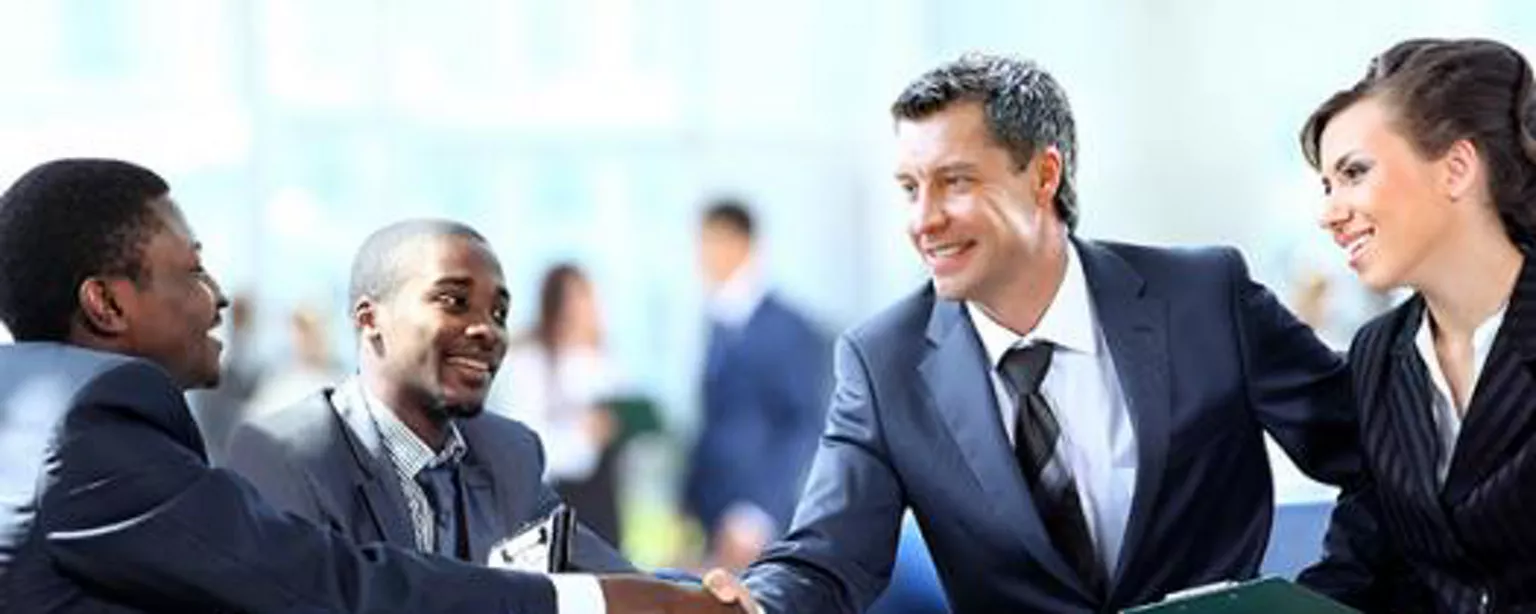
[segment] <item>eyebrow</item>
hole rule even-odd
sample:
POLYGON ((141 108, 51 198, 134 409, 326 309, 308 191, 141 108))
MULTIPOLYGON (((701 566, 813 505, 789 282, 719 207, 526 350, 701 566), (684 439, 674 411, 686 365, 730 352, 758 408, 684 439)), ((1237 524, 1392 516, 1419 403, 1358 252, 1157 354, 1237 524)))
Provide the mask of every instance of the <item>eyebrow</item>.
MULTIPOLYGON (((432 288, 436 289, 448 286, 465 289, 473 287, 474 283, 472 278, 465 276, 453 276, 439 279, 433 283, 432 288)), ((497 286, 496 291, 497 297, 504 300, 510 301, 510 294, 505 286, 497 286)))
MULTIPOLYGON (((962 172, 975 172, 978 166, 971 162, 965 162, 949 162, 939 165, 932 174, 952 174, 962 172)), ((913 178, 913 172, 900 171, 894 174, 894 178, 899 181, 913 178)))

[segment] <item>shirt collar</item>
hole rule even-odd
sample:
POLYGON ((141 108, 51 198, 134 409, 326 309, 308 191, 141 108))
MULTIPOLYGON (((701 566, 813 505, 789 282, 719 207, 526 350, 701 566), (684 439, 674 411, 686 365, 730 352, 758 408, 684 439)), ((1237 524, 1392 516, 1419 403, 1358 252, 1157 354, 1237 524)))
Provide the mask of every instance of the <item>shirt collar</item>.
MULTIPOLYGON (((1474 378, 1480 373, 1508 309, 1507 302, 1476 327, 1471 337, 1474 361, 1473 370, 1474 378)), ((1429 308, 1425 307, 1414 340, 1416 349, 1427 366, 1432 361, 1438 366, 1438 356, 1435 350, 1429 308)))
POLYGON ((744 326, 762 302, 766 294, 766 287, 760 270, 754 258, 748 257, 709 297, 709 312, 712 319, 721 324, 733 328, 744 326))
POLYGON ((1047 307, 1036 327, 1024 335, 1020 335, 992 319, 979 305, 967 301, 967 314, 981 339, 991 365, 1000 364, 1002 357, 1009 349, 1026 346, 1037 341, 1049 341, 1060 349, 1091 355, 1097 354, 1098 325, 1088 292, 1086 279, 1075 244, 1069 238, 1064 251, 1066 262, 1064 274, 1055 296, 1047 307))
POLYGON ((455 421, 451 420, 447 422, 447 441, 441 452, 435 452, 412 431, 379 399, 365 386, 361 386, 363 395, 385 451, 400 473, 413 477, 425 468, 461 462, 467 453, 467 445, 455 421))

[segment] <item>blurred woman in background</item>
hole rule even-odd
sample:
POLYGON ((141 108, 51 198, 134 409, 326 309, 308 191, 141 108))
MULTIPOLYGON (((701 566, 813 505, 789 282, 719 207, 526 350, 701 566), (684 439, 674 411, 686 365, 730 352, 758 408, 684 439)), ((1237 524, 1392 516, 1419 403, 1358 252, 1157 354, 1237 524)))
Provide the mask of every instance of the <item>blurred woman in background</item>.
POLYGON ((616 422, 611 411, 601 403, 613 394, 616 384, 602 349, 602 328, 594 290, 587 276, 574 264, 560 264, 547 271, 540 286, 538 318, 530 331, 508 351, 502 376, 494 383, 490 408, 522 421, 541 436, 546 454, 546 477, 587 526, 612 544, 621 544, 613 455, 610 446, 616 433, 616 422))

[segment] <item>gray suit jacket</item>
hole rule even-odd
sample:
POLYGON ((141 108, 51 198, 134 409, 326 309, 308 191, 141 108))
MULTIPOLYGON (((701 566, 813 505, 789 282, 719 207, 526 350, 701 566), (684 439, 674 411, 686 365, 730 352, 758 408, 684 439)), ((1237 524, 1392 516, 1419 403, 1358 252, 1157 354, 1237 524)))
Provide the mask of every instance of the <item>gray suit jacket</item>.
POLYGON ((377 544, 361 546, 269 507, 248 483, 227 470, 210 468, 205 462, 202 441, 180 392, 165 371, 146 361, 51 343, 30 343, 0 348, 0 613, 51 614, 186 612, 428 614, 554 613, 556 594, 544 576, 501 572, 377 544))
MULTIPOLYGON (((284 410, 255 418, 240 427, 231 439, 225 465, 250 480, 271 504, 325 526, 360 543, 379 541, 405 547, 415 547, 406 501, 369 416, 359 382, 353 378, 332 389, 325 389, 284 410)), ((549 513, 559 502, 558 495, 541 481, 545 459, 539 439, 530 429, 512 420, 489 413, 457 422, 468 448, 463 468, 465 482, 469 489, 468 524, 472 560, 483 563, 495 543, 549 513)), ((634 568, 616 551, 583 526, 577 530, 571 552, 574 567, 589 572, 634 572, 634 568)))

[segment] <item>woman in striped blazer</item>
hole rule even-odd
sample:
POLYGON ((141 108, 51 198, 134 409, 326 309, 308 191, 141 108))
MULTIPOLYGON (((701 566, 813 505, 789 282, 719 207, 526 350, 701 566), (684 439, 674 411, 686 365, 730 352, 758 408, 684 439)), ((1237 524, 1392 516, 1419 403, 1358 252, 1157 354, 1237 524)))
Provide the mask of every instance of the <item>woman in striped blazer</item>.
POLYGON ((1536 612, 1536 322, 1536 269, 1530 258, 1536 206, 1536 142, 1533 138, 1532 70, 1524 57, 1504 44, 1486 40, 1412 40, 1395 45, 1373 60, 1364 79, 1327 100, 1308 120, 1300 135, 1307 160, 1322 175, 1327 207, 1319 223, 1343 250, 1360 280, 1375 290, 1408 287, 1415 292, 1405 303, 1367 324, 1356 336, 1349 354, 1372 485, 1340 499, 1327 536, 1323 561, 1302 574, 1301 582, 1363 610, 1390 612, 1536 612))

